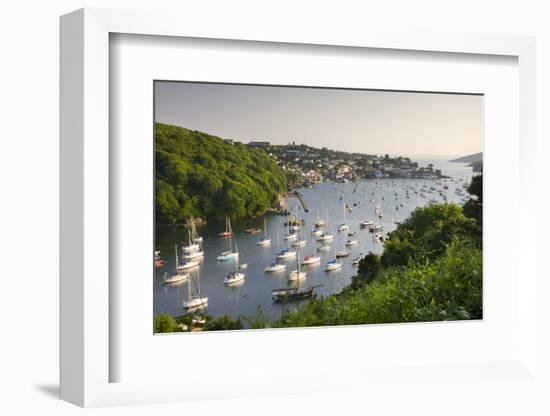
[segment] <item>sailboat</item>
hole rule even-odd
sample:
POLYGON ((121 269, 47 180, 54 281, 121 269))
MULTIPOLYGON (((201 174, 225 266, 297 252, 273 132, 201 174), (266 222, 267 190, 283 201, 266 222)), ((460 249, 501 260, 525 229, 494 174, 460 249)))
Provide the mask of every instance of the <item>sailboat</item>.
MULTIPOLYGON (((177 253, 176 254, 176 271, 178 272, 184 270, 188 270, 199 266, 199 261, 191 259, 186 259, 181 263, 180 264, 178 258, 177 253)), ((175 245, 176 252, 177 252, 177 245, 175 245)))
POLYGON ((321 257, 320 256, 316 256, 313 254, 309 255, 307 255, 303 258, 302 263, 302 265, 310 265, 320 263, 321 259, 321 257))
MULTIPOLYGON (((325 226, 327 222, 326 220, 319 218, 319 211, 317 211, 317 220, 314 225, 318 228, 325 226)), ((321 212, 323 212, 323 207, 324 209, 323 201, 322 204, 321 212)))
POLYGON ((265 267, 265 272, 269 272, 267 273, 273 272, 277 272, 285 270, 287 266, 285 265, 287 264, 283 264, 275 262, 265 267))
POLYGON ((323 234, 323 230, 319 228, 314 228, 311 233, 313 236, 318 237, 316 236, 321 236, 323 234))
POLYGON ((288 227, 288 232, 284 237, 285 240, 293 240, 297 239, 298 234, 291 230, 291 223, 290 218, 287 223, 288 227))
POLYGON ((189 237, 188 241, 188 245, 183 247, 182 250, 184 254, 190 254, 196 251, 200 250, 200 246, 199 241, 195 241, 195 236, 196 232, 194 224, 191 220, 191 227, 193 231, 188 233, 189 237))
POLYGON ((263 237, 258 241, 257 245, 266 246, 271 244, 271 239, 267 237, 267 231, 266 220, 264 217, 264 237, 263 237))
POLYGON ((320 242, 325 242, 330 241, 334 239, 334 236, 328 233, 328 218, 325 223, 326 227, 326 229, 321 235, 317 236, 317 241, 320 242))
POLYGON ((188 279, 189 275, 189 273, 176 273, 170 276, 169 277, 167 271, 164 275, 163 279, 163 283, 166 284, 172 284, 182 282, 188 279))
POLYGON ((361 251, 359 255, 352 260, 352 265, 358 265, 359 263, 363 258, 363 236, 364 235, 360 234, 360 247, 361 251))
POLYGON ((235 270, 230 272, 224 279, 224 284, 229 285, 235 284, 240 282, 244 282, 245 277, 245 273, 243 273, 239 267, 238 263, 238 259, 237 258, 236 266, 235 270))
MULTIPOLYGON (((274 301, 283 302, 310 297, 313 295, 314 288, 324 286, 323 284, 301 288, 300 287, 300 278, 299 261, 298 264, 298 269, 295 271, 296 273, 297 288, 286 288, 276 289, 272 290, 272 298, 274 301)), ((290 273, 289 275, 289 281, 290 279, 290 273)))
POLYGON ((229 250, 227 251, 222 252, 217 258, 218 261, 230 261, 238 259, 239 255, 238 248, 237 249, 236 239, 235 242, 235 248, 233 252, 233 234, 230 219, 228 222, 227 232, 229 233, 229 250))
POLYGON ((304 247, 306 245, 307 241, 308 240, 302 240, 299 236, 297 241, 292 244, 292 247, 304 247))
POLYGON ((177 243, 175 246, 176 272, 174 274, 170 276, 169 277, 167 273, 165 273, 163 279, 163 283, 167 284, 181 282, 188 279, 189 275, 189 273, 178 273, 178 254, 177 243))
POLYGON ((336 247, 335 245, 335 258, 331 260, 328 262, 327 263, 325 267, 325 271, 333 271, 338 270, 342 268, 342 263, 337 262, 336 247))
POLYGON ((349 226, 346 223, 346 208, 344 204, 344 222, 338 225, 337 231, 347 231, 349 230, 349 226))
POLYGON ((302 279, 306 277, 307 273, 303 271, 300 270, 300 257, 298 254, 296 265, 297 263, 297 268, 289 273, 288 278, 289 281, 294 281, 302 279))
POLYGON ((297 253, 296 251, 289 249, 291 248, 288 248, 284 249, 277 254, 277 259, 287 259, 296 257, 297 253))
POLYGON ((203 241, 203 237, 198 235, 198 233, 196 229, 195 223, 193 220, 191 223, 191 229, 193 241, 196 243, 202 243, 203 241))
POLYGON ((372 220, 365 220, 361 222, 360 225, 361 228, 368 228, 373 226, 374 224, 372 220))
POLYGON ((219 234, 220 237, 228 237, 232 235, 230 220, 228 216, 226 216, 226 230, 220 233, 219 234))
POLYGON ((186 248, 194 246, 198 247, 190 251, 185 251, 185 248, 184 250, 184 254, 183 256, 184 260, 189 260, 201 258, 204 256, 204 252, 201 248, 200 243, 195 243, 192 236, 192 232, 190 231, 188 232, 189 236, 189 244, 186 248))
POLYGON ((189 276, 188 285, 188 299, 182 302, 182 307, 187 310, 204 308, 208 306, 208 297, 203 297, 200 293, 200 277, 197 273, 197 294, 193 295, 191 290, 192 280, 193 282, 192 276, 189 276))

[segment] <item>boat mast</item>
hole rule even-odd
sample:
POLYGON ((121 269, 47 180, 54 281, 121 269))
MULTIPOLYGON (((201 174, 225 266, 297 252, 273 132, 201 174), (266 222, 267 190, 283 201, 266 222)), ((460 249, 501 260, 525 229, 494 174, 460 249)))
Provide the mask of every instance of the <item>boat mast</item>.
POLYGON ((298 251, 297 258, 297 291, 299 290, 300 286, 300 272, 301 274, 300 267, 300 255, 298 251))
MULTIPOLYGON (((231 223, 229 221, 230 233, 231 233, 230 238, 231 242, 233 239, 233 232, 231 227, 231 223)), ((235 252, 238 253, 238 250, 236 238, 234 238, 235 252)), ((231 251, 231 248, 230 249, 231 251)))
POLYGON ((175 244, 175 255, 176 271, 176 275, 177 273, 179 264, 178 257, 178 253, 177 244, 175 244))
POLYGON ((193 274, 189 273, 188 280, 188 305, 190 308, 191 304, 191 289, 192 279, 192 275, 193 274))

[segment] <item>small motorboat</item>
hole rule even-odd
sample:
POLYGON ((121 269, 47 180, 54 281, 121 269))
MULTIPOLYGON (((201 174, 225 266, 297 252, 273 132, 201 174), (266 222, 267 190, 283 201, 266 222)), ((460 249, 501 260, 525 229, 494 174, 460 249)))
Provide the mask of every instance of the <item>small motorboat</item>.
POLYGON ((349 230, 349 226, 347 224, 343 223, 341 224, 339 224, 337 230, 340 231, 347 231, 349 230))
POLYGON ((245 277, 245 274, 237 271, 233 271, 228 274, 224 279, 224 284, 229 285, 244 281, 245 277))
POLYGON ((262 237, 258 242, 257 245, 264 246, 270 245, 271 243, 271 239, 266 237, 262 237))

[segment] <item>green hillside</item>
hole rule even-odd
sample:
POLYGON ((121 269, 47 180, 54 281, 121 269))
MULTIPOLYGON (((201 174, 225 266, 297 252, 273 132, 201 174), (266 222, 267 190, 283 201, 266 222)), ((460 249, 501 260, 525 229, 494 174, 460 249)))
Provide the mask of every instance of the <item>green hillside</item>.
POLYGON ((234 219, 263 214, 270 208, 277 205, 280 195, 285 193, 287 188, 287 179, 284 173, 264 151, 250 148, 242 144, 227 142, 220 138, 198 131, 193 131, 185 128, 157 123, 155 129, 155 210, 157 223, 166 223, 181 222, 193 217, 223 219, 225 215, 229 215, 234 219))

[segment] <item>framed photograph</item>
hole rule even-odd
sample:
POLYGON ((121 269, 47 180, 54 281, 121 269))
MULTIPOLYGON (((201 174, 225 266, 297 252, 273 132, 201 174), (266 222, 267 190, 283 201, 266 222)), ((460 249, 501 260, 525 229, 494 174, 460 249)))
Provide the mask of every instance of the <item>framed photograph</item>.
POLYGON ((536 373, 535 266, 529 244, 535 229, 533 215, 523 215, 533 197, 527 171, 534 161, 534 42, 531 38, 474 34, 370 33, 352 37, 316 31, 254 29, 235 36, 230 26, 208 30, 197 21, 182 29, 178 15, 86 9, 61 17, 61 397, 82 407, 280 394, 330 393, 344 389, 379 388, 380 383, 430 383, 534 380, 536 373))

